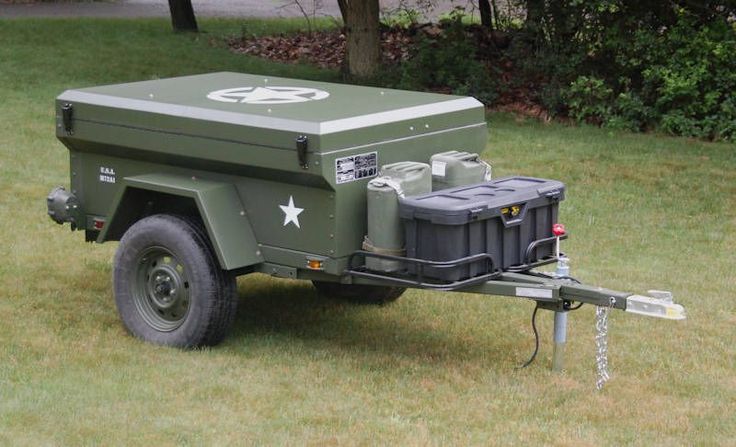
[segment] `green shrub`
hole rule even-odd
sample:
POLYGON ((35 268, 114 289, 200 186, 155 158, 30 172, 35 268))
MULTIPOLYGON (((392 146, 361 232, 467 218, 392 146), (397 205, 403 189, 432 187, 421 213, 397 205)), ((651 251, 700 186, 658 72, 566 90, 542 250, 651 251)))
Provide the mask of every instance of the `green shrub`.
POLYGON ((562 97, 566 104, 569 110, 570 116, 580 122, 585 122, 601 124, 607 121, 611 115, 611 105, 613 93, 612 89, 607 86, 603 80, 590 76, 579 76, 576 80, 571 83, 569 87, 563 91, 562 97))
POLYGON ((654 109, 646 104, 637 93, 631 91, 627 91, 618 94, 613 103, 612 111, 603 124, 607 127, 617 129, 635 131, 647 130, 655 126, 659 117, 654 109))
MULTIPOLYGON (((736 88, 736 30, 724 19, 716 18, 706 24, 699 23, 683 13, 673 27, 656 29, 641 29, 630 37, 615 35, 603 43, 598 53, 591 53, 576 66, 577 71, 589 70, 589 74, 578 76, 564 87, 558 97, 563 103, 552 110, 566 110, 571 117, 580 122, 595 123, 609 127, 637 130, 644 130, 657 127, 671 134, 710 139, 736 140, 736 105, 732 96, 736 88), (616 58, 606 59, 608 55, 616 53, 616 58)), ((560 79, 552 79, 550 84, 561 83, 560 79)))
POLYGON ((643 90, 657 93, 652 99, 652 105, 661 115, 661 126, 663 130, 674 134, 706 138, 734 139, 736 135, 733 128, 736 117, 733 110, 733 94, 736 89, 736 31, 724 21, 719 20, 704 26, 699 26, 684 17, 664 37, 660 43, 666 56, 643 71, 643 90))
MULTIPOLYGON (((680 0, 665 2, 657 0, 573 0, 562 2, 525 2, 526 19, 522 26, 505 28, 505 35, 510 37, 510 46, 498 45, 487 37, 500 30, 465 28, 463 11, 456 9, 442 20, 443 32, 426 34, 420 30, 411 59, 386 73, 378 82, 401 88, 473 95, 487 104, 493 103, 502 91, 504 100, 541 105, 551 116, 568 116, 576 120, 612 128, 639 131, 658 129, 673 134, 707 139, 736 140, 736 4, 725 0, 714 0, 703 3, 680 0), (505 83, 500 82, 498 66, 503 66, 505 83)), ((416 18, 408 16, 401 18, 411 25, 416 18)))

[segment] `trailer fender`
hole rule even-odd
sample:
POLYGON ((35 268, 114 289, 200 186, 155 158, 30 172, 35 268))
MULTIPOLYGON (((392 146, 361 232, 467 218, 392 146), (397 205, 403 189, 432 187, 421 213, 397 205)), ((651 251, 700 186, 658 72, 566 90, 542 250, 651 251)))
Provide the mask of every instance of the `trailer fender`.
POLYGON ((148 174, 122 178, 120 187, 109 208, 106 222, 97 239, 98 243, 113 240, 119 240, 130 225, 148 213, 161 212, 157 210, 146 210, 148 194, 163 194, 193 201, 209 237, 221 267, 226 270, 235 270, 264 262, 262 255, 241 199, 234 185, 226 183, 169 174, 148 174))

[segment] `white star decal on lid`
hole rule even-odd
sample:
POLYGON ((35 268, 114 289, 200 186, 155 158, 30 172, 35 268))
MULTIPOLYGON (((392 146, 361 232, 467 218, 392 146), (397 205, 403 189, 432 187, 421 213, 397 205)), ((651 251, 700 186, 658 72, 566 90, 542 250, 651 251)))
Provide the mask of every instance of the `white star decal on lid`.
POLYGON ((294 204, 293 196, 290 195, 289 201, 288 205, 278 205, 285 214, 284 219, 283 226, 287 226, 289 223, 293 223, 297 228, 300 228, 300 225, 298 217, 304 210, 303 208, 297 208, 294 204))
POLYGON ((243 87, 223 89, 211 92, 206 96, 209 99, 222 102, 233 103, 256 104, 283 104, 298 103, 316 100, 320 100, 329 97, 329 93, 318 89, 302 87, 270 86, 268 87, 243 87))

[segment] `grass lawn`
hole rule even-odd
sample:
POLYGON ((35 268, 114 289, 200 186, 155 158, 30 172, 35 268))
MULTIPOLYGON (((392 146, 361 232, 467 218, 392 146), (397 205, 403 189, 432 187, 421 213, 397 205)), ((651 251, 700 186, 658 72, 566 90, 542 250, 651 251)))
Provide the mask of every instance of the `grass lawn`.
MULTIPOLYGON (((672 289, 690 313, 686 322, 669 322, 614 312, 610 324, 610 359, 613 377, 602 392, 595 392, 594 308, 587 306, 570 315, 567 371, 559 375, 550 371, 552 316, 540 312, 542 346, 536 364, 517 371, 534 346, 528 320, 534 303, 512 299, 411 291, 393 305, 382 307, 351 306, 317 297, 310 284, 253 276, 239 279, 240 307, 233 333, 214 349, 183 351, 148 345, 127 335, 117 316, 111 292, 111 260, 116 244, 88 245, 80 234, 54 224, 45 216, 45 195, 56 184, 68 184, 68 153, 54 137, 53 97, 68 88, 223 70, 334 80, 337 74, 303 66, 283 66, 232 54, 209 41, 224 32, 240 32, 240 21, 203 21, 201 36, 171 34, 167 20, 0 20, 0 355, 0 445, 347 444, 733 445, 736 431, 736 146, 651 135, 638 135, 517 120, 506 115, 492 115, 485 158, 494 164, 495 176, 516 173, 561 179, 569 188, 560 212, 573 237, 565 245, 573 260, 573 274, 590 283, 639 292, 652 288, 672 289)), ((294 22, 247 22, 247 32, 272 32, 296 26, 294 22)))

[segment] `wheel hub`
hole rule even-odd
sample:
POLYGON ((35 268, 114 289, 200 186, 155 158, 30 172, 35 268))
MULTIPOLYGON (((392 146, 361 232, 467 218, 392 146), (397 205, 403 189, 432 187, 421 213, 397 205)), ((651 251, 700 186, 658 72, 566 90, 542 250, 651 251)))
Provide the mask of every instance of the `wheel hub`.
POLYGON ((172 331, 182 324, 189 310, 190 305, 189 288, 189 283, 184 265, 168 250, 162 247, 153 247, 144 251, 140 258, 136 274, 135 303, 138 310, 145 321, 152 327, 160 331, 172 331))
POLYGON ((168 268, 161 268, 153 271, 149 276, 149 287, 151 299, 154 305, 162 309, 167 309, 180 302, 183 297, 181 295, 181 288, 179 285, 179 274, 170 272, 168 268))

